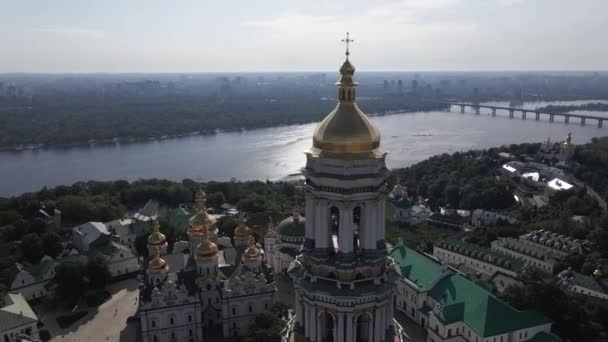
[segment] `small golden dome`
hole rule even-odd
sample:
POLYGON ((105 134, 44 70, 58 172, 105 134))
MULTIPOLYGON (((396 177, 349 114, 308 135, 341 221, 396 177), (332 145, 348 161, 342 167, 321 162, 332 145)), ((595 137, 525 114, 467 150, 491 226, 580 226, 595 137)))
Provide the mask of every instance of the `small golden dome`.
POLYGON ((218 249, 217 245, 210 241, 205 232, 205 236, 199 245, 197 246, 196 251, 196 259, 199 260, 210 259, 215 257, 218 253, 218 249))
POLYGON ((169 271, 169 267, 165 260, 160 257, 159 253, 159 249, 157 247, 157 253, 156 257, 151 260, 148 266, 148 272, 151 273, 166 273, 169 271))
POLYGON ((380 144, 380 133, 377 128, 358 107, 355 101, 355 88, 357 84, 352 78, 355 69, 347 58, 340 69, 341 77, 340 82, 336 83, 339 87, 339 101, 335 109, 319 124, 314 133, 312 146, 324 152, 337 153, 368 153, 378 148, 380 144))
POLYGON ((160 226, 158 221, 153 219, 152 223, 152 227, 153 231, 152 232, 148 237, 147 241, 148 245, 155 246, 160 246, 166 244, 166 236, 160 232, 160 226))
POLYGON ((242 256, 242 261, 251 261, 260 262, 262 258, 260 249, 256 246, 255 240, 252 235, 249 238, 249 245, 247 249, 245 251, 242 256))
POLYGON ((242 212, 239 217, 239 223, 237 228, 235 229, 234 234, 234 239, 236 240, 245 241, 249 240, 251 232, 251 229, 245 225, 244 215, 242 212))
POLYGON ((217 222, 216 218, 208 214, 206 210, 206 197, 205 193, 201 190, 199 190, 196 195, 197 211, 195 215, 190 218, 189 223, 189 232, 192 234, 202 234, 202 232, 206 230, 211 232, 215 231, 217 222))

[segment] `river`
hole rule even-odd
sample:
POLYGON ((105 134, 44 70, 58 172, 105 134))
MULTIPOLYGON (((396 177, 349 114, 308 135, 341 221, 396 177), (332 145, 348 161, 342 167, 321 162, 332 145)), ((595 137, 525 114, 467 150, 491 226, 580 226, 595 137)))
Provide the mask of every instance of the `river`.
MULTIPOLYGON (((0 152, 0 196, 9 196, 39 189, 44 186, 54 186, 88 180, 105 180, 159 178, 177 180, 188 178, 200 181, 216 180, 225 181, 234 178, 241 180, 277 180, 298 172, 305 162, 304 151, 311 146, 313 132, 317 123, 236 132, 231 132, 205 136, 194 136, 141 143, 85 146, 66 148, 48 148, 15 152, 0 152)), ((575 122, 568 125, 556 122, 514 119, 509 119, 507 113, 498 112, 498 116, 494 118, 483 112, 480 116, 468 113, 432 111, 372 117, 382 133, 381 147, 389 151, 387 162, 390 168, 404 167, 437 154, 484 148, 506 144, 528 142, 540 142, 550 136, 552 140, 562 140, 570 130, 576 143, 584 143, 595 137, 608 135, 608 128, 596 128, 593 121, 582 127, 575 122)), ((525 102, 523 107, 532 109, 549 104, 578 104, 598 101, 525 102)), ((508 106, 507 102, 487 102, 501 106, 508 106)), ((608 113, 599 114, 608 117, 608 113)))

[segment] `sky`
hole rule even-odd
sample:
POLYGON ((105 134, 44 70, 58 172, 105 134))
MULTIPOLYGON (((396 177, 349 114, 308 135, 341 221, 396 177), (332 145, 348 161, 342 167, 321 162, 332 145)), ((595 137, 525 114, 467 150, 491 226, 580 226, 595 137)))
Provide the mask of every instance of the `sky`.
POLYGON ((340 40, 348 30, 354 42, 351 47, 351 60, 361 71, 465 71, 540 70, 608 70, 608 0, 378 0, 372 1, 286 0, 0 0, 0 72, 229 72, 266 71, 325 71, 337 69, 343 57, 344 47, 340 40))

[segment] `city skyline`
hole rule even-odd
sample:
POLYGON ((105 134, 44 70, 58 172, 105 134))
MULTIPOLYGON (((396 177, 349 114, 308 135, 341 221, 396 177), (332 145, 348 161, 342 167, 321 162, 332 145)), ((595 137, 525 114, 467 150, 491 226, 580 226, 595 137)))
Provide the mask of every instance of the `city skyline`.
POLYGON ((339 43, 345 32, 350 31, 354 37, 353 56, 362 71, 452 71, 607 70, 608 48, 598 42, 608 33, 602 15, 608 8, 608 4, 598 0, 589 0, 575 3, 564 0, 494 0, 490 1, 456 0, 405 0, 368 3, 363 1, 299 3, 292 1, 280 2, 262 1, 251 7, 242 2, 230 3, 205 3, 186 0, 175 3, 133 1, 124 3, 113 0, 102 3, 90 3, 60 0, 41 12, 37 2, 8 0, 0 17, 0 41, 5 56, 0 60, 0 72, 210 72, 327 71, 333 66, 336 56, 343 54, 343 46, 339 43))

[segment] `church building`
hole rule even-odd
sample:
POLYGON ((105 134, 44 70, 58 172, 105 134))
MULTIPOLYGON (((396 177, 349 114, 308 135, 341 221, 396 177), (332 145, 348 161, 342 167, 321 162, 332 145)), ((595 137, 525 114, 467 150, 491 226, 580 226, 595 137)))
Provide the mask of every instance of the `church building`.
POLYGON ((207 213, 205 203, 205 194, 200 190, 196 196, 198 207, 196 214, 190 218, 188 224, 189 248, 190 254, 185 266, 180 270, 171 270, 169 264, 164 258, 168 258, 166 236, 160 232, 158 224, 153 224, 153 230, 148 239, 148 248, 152 257, 148 264, 145 281, 140 288, 139 314, 142 342, 186 341, 191 342, 199 342, 204 340, 204 333, 219 334, 225 337, 245 336, 255 315, 269 308, 275 303, 277 290, 264 262, 263 251, 256 243, 242 216, 234 235, 234 244, 238 257, 232 265, 220 264, 216 219, 207 213))

